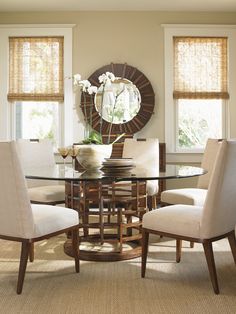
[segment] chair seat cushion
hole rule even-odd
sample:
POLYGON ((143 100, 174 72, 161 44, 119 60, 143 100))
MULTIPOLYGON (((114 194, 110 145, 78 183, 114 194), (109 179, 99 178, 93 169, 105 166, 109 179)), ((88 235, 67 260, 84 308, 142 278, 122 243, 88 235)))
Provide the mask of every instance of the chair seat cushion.
POLYGON ((207 189, 191 188, 182 188, 184 189, 179 189, 167 190, 161 193, 161 202, 167 203, 170 204, 183 204, 190 205, 203 206, 204 204, 207 193, 207 189))
POLYGON ((78 212, 72 209, 57 206, 47 205, 36 204, 32 204, 32 210, 34 222, 34 233, 31 238, 34 238, 46 235, 55 232, 71 227, 79 223, 79 219, 78 212))
POLYGON ((152 229, 150 230, 158 231, 195 238, 200 238, 200 222, 203 208, 199 206, 179 205, 172 205, 170 206, 162 207, 162 208, 151 211, 143 215, 143 228, 152 229))
POLYGON ((30 188, 28 190, 30 200, 33 201, 43 203, 54 202, 61 201, 63 204, 63 202, 65 199, 65 186, 63 185, 50 185, 46 186, 42 186, 30 188))

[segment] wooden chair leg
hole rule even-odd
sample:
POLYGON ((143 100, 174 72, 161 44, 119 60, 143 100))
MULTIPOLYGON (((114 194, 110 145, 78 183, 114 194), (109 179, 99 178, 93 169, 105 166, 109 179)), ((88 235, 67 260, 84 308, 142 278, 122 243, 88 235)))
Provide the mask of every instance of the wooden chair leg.
POLYGON ((235 232, 233 231, 228 237, 228 239, 231 249, 235 264, 236 264, 236 243, 235 232))
POLYGON ((149 233, 150 232, 146 232, 143 228, 142 233, 142 262, 141 273, 141 277, 143 278, 145 277, 146 265, 148 249, 149 233))
POLYGON ((194 242, 190 242, 190 248, 194 248, 194 242))
POLYGON ((17 294, 21 294, 23 286, 25 274, 26 269, 27 265, 28 258, 30 250, 30 246, 31 246, 30 242, 26 240, 22 242, 21 253, 19 269, 17 287, 17 294))
POLYGON ((148 195, 147 198, 147 206, 149 211, 150 211, 154 208, 151 206, 153 206, 152 201, 152 196, 148 195))
POLYGON ((209 271, 210 277, 215 294, 219 294, 219 289, 217 277, 216 269, 213 252, 212 246, 212 242, 211 241, 207 241, 203 243, 204 250, 209 271))
POLYGON ((182 244, 182 240, 177 239, 176 242, 176 262, 179 263, 181 259, 181 254, 182 244))
POLYGON ((99 217, 100 233, 100 242, 102 246, 104 243, 104 213, 103 202, 103 198, 104 197, 100 196, 99 209, 99 217))
POLYGON ((156 195, 153 195, 152 198, 152 209, 156 209, 157 208, 157 204, 156 195))
POLYGON ((75 269, 78 274, 80 270, 79 250, 79 244, 78 235, 78 231, 77 229, 73 229, 72 232, 72 242, 73 254, 75 261, 75 269))
POLYGON ((32 243, 30 244, 29 257, 29 261, 32 262, 34 261, 34 243, 32 243))

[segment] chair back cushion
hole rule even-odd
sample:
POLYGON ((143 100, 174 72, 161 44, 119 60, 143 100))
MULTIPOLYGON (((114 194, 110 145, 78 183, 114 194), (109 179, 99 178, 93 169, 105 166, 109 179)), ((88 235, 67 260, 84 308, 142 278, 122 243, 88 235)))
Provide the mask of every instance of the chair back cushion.
POLYGON ((136 139, 126 138, 124 142, 123 154, 122 157, 125 158, 133 158, 136 165, 137 166, 147 170, 152 169, 159 169, 159 143, 158 139, 150 138, 143 140, 136 139))
MULTIPOLYGON (((35 142, 31 142, 30 140, 24 139, 20 139, 16 141, 17 145, 17 148, 22 166, 23 167, 32 168, 41 167, 54 166, 55 162, 52 144, 50 140, 46 139, 35 142)), ((29 179, 27 182, 28 187, 35 187, 49 185, 55 185, 55 182, 47 180, 36 180, 29 179)))
POLYGON ((211 238, 220 235, 222 235, 233 230, 236 223, 236 193, 235 189, 236 167, 236 141, 227 141, 223 140, 221 144, 218 152, 210 181, 207 195, 203 210, 203 213, 201 221, 201 238, 211 238))
POLYGON ((215 139, 208 139, 204 152, 201 164, 201 167, 206 170, 207 170, 207 173, 204 175, 199 177, 197 187, 201 189, 208 189, 210 179, 217 154, 219 148, 221 143, 219 140, 215 139))
POLYGON ((0 142, 0 171, 1 175, 0 186, 0 235, 24 238, 29 238, 33 235, 34 227, 32 211, 27 191, 26 183, 17 153, 15 142, 0 142))
MULTIPOLYGON (((159 175, 159 140, 155 138, 139 139, 127 138, 124 142, 123 153, 122 158, 133 158, 134 161, 137 167, 143 168, 148 175, 148 173, 152 174, 154 172, 159 175)), ((159 186, 159 180, 151 180, 147 182, 147 194, 151 196, 157 194, 159 189, 158 184, 159 186)))

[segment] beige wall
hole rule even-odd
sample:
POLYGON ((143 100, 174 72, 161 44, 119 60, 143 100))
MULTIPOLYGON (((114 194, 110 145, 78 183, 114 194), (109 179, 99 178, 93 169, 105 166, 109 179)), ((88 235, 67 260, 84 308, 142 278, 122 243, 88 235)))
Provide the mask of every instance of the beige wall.
MULTIPOLYGON (((156 97, 156 102, 155 113, 147 125, 141 132, 140 136, 153 136, 158 137, 160 141, 164 141, 164 54, 163 29, 160 24, 176 23, 183 24, 236 24, 236 12, 230 13, 202 13, 198 12, 194 13, 190 12, 181 13, 165 12, 75 12, 19 13, 0 13, 0 24, 35 23, 72 23, 76 24, 74 31, 73 54, 73 67, 74 73, 80 73, 85 79, 98 68, 106 64, 113 62, 125 62, 141 70, 149 79, 153 86, 156 97)), ((75 125, 75 138, 79 129, 75 125)), ((231 135, 236 137, 236 133, 231 135)))

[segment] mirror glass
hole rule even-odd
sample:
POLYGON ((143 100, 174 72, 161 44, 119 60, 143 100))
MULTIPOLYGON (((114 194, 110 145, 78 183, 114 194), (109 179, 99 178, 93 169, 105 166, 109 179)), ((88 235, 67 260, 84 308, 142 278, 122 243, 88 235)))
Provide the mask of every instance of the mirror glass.
POLYGON ((110 123, 116 124, 120 124, 128 122, 134 118, 137 114, 140 109, 141 100, 141 96, 139 91, 137 87, 129 80, 124 78, 116 78, 116 80, 104 86, 100 85, 94 99, 95 107, 100 116, 102 115, 103 119, 110 123))

